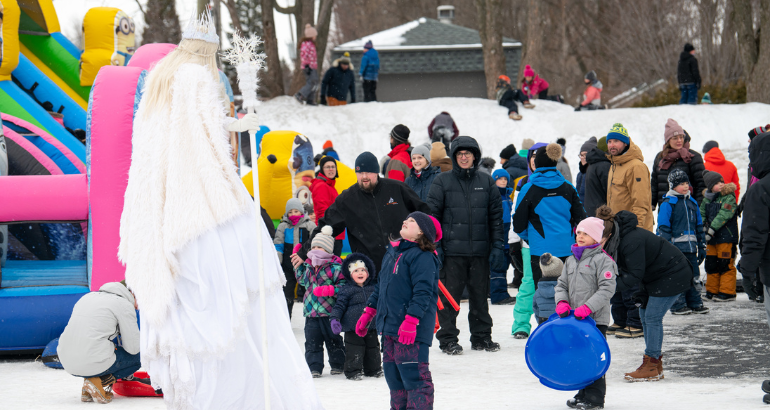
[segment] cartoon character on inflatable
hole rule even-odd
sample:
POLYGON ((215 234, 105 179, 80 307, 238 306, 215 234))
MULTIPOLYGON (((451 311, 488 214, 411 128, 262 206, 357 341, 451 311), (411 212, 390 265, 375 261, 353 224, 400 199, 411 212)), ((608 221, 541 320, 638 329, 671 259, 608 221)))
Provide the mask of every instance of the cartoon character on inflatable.
POLYGON ((135 26, 133 20, 124 12, 116 8, 100 7, 90 9, 86 14, 83 24, 85 36, 84 42, 85 48, 81 58, 80 73, 80 82, 82 86, 91 86, 100 68, 105 65, 126 66, 134 53, 135 49, 135 26))

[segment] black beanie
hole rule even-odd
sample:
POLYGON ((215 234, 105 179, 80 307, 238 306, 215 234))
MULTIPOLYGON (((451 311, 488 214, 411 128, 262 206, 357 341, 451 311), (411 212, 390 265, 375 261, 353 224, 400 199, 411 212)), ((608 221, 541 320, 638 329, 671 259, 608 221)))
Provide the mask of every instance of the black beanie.
POLYGON ((751 141, 752 139, 758 135, 763 133, 766 132, 766 127, 759 126, 754 128, 748 132, 748 135, 751 141))
POLYGON ((713 141, 708 141, 708 142, 704 144, 702 152, 704 155, 709 152, 712 148, 719 148, 719 146, 718 142, 711 140, 713 141))
MULTIPOLYGON (((336 161, 333 157, 329 156, 325 156, 320 159, 319 164, 320 170, 320 174, 325 176, 323 169, 324 165, 328 162, 334 162, 337 166, 336 161)), ((339 172, 338 171, 333 179, 335 179, 339 176, 339 172)))
POLYGON ((562 150, 560 145, 553 143, 551 143, 546 146, 538 148, 535 155, 535 160, 534 160, 536 169, 544 167, 556 167, 559 160, 562 156, 562 150))
POLYGON ((690 183, 688 176, 683 170, 677 168, 671 171, 670 172, 667 178, 669 185, 669 189, 672 190, 681 184, 686 183, 690 183))
POLYGON ((407 143, 409 138, 410 132, 409 128, 402 124, 398 124, 391 131, 390 135, 396 142, 400 144, 407 143))
POLYGON ((704 181, 707 185, 707 189, 711 192, 713 192, 712 190, 715 185, 721 182, 724 182, 722 175, 716 172, 706 170, 708 171, 704 171, 703 176, 704 181))
POLYGON ((688 52, 688 53, 693 50, 694 50, 694 46, 692 44, 688 43, 687 42, 684 46, 684 52, 688 52))
POLYGON ((510 144, 504 148, 500 153, 500 158, 503 159, 508 160, 515 155, 517 155, 517 151, 514 145, 510 144))
POLYGON ((368 152, 364 152, 357 157, 355 161, 355 173, 364 172, 375 173, 379 173, 380 170, 378 161, 376 157, 372 153, 367 151, 368 152))

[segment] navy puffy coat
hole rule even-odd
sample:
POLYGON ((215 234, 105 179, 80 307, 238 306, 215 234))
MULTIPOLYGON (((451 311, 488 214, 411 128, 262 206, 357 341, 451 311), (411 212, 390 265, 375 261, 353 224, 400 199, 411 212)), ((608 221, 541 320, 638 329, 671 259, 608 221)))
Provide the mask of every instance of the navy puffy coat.
POLYGON ((699 207, 696 201, 690 196, 679 195, 670 191, 660 205, 658 216, 658 236, 672 243, 683 253, 697 253, 699 248, 705 248, 705 236, 699 207))
POLYGON ((376 328, 379 334, 398 337, 398 330, 407 314, 420 320, 416 332, 416 341, 431 346, 433 338, 437 307, 439 271, 439 261, 435 254, 423 251, 413 242, 403 240, 395 247, 389 246, 382 263, 382 268, 374 292, 369 299, 366 306, 377 309, 376 328))
POLYGON ((413 167, 405 182, 407 185, 415 191, 422 201, 427 201, 429 191, 434 179, 441 173, 440 167, 429 166, 423 170, 419 177, 416 174, 413 167))
MULTIPOLYGON (((347 283, 339 289, 336 302, 330 315, 330 319, 336 319, 341 323, 343 332, 354 331, 357 322, 363 313, 369 298, 374 292, 377 280, 376 269, 372 260, 365 255, 360 253, 350 253, 342 263, 342 272, 347 283), (352 278, 348 267, 349 261, 363 260, 369 273, 368 277, 362 286, 359 286, 352 278)), ((376 324, 372 321, 369 325, 369 329, 374 329, 376 324)))
POLYGON ((559 277, 542 277, 539 282, 533 298, 533 311, 536 317, 548 318, 550 316, 555 313, 556 304, 555 299, 555 287, 558 281, 559 277))

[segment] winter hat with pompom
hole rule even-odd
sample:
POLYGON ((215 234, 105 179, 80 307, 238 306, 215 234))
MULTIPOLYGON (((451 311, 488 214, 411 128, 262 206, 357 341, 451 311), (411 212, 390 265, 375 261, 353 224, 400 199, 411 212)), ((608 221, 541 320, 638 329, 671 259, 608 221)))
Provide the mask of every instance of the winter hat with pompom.
POLYGON ((549 253, 544 253, 540 258, 539 263, 543 277, 558 277, 561 275, 563 268, 563 262, 558 258, 553 256, 549 253))
POLYGON ((533 69, 532 69, 530 65, 526 65, 523 72, 523 76, 526 77, 534 77, 535 74, 533 69))
POLYGON ((667 178, 669 185, 669 189, 672 190, 678 186, 684 183, 689 183, 690 182, 687 174, 683 170, 679 169, 673 169, 669 174, 667 178))
POLYGON ((333 230, 331 226, 327 225, 324 225, 321 230, 320 233, 316 234, 311 243, 311 248, 318 246, 324 249, 328 253, 333 253, 334 243, 333 230))
POLYGON ((304 32, 304 36, 307 38, 313 38, 317 36, 317 30, 308 23, 305 25, 304 32))
POLYGON ((706 170, 708 171, 704 171, 703 176, 704 181, 707 185, 707 189, 711 192, 713 192, 713 187, 717 184, 724 181, 722 175, 716 172, 706 170))
POLYGON ((770 128, 770 124, 769 124, 765 126, 759 126, 754 128, 748 132, 748 135, 751 141, 752 139, 758 135, 759 135, 766 132, 770 128))
POLYGON ((559 144, 551 143, 546 146, 538 148, 536 152, 535 159, 535 167, 538 169, 544 167, 556 167, 559 160, 562 156, 562 148, 559 144))
POLYGON ((627 145, 630 145, 630 138, 627 129, 620 123, 615 123, 609 133, 607 134, 606 139, 608 141, 614 139, 622 142, 627 145))
POLYGON ((597 148, 606 153, 607 151, 608 153, 607 138, 606 136, 602 136, 597 142, 597 148))
POLYGON ((420 211, 416 211, 409 214, 407 218, 413 218, 426 238, 433 243, 440 241, 442 237, 442 231, 440 223, 435 218, 420 211))
POLYGON ((522 140, 522 143, 521 150, 527 151, 528 150, 535 144, 534 140, 529 138, 526 138, 522 140))

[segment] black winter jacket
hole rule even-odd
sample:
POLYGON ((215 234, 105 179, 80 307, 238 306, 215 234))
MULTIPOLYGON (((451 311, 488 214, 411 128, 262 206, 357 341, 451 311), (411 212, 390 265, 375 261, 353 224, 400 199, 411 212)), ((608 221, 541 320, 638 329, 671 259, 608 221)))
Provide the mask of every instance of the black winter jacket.
POLYGON ((503 248, 503 232, 502 199, 494 180, 490 175, 478 171, 478 165, 481 158, 480 148, 474 139, 466 136, 460 136, 452 142, 453 171, 442 173, 436 177, 429 192, 428 203, 434 217, 440 222, 443 233, 441 244, 445 256, 475 256, 488 257, 492 247, 503 248), (473 152, 475 157, 473 167, 462 170, 456 160, 456 151, 467 150, 473 152))
POLYGON ((431 212, 427 204, 420 200, 416 193, 404 183, 396 180, 380 178, 372 192, 366 192, 356 184, 343 191, 326 211, 325 216, 318 221, 318 226, 312 233, 310 238, 304 242, 303 247, 298 254, 301 258, 305 259, 313 238, 326 225, 332 226, 335 238, 347 228, 351 250, 370 256, 379 271, 391 235, 398 236, 403 222, 411 212, 420 211, 427 214, 431 212))
POLYGON ((755 276, 758 272, 764 285, 770 284, 770 234, 770 184, 770 143, 770 133, 765 133, 757 136, 753 139, 749 147, 750 166, 753 171, 753 175, 760 179, 747 190, 743 200, 743 216, 741 230, 741 257, 740 264, 742 272, 747 272, 755 276))
POLYGON ((515 188, 514 181, 519 178, 528 175, 528 170, 527 159, 517 154, 509 159, 502 167, 508 172, 510 176, 509 181, 509 186, 515 188))
POLYGON ((414 190, 422 201, 427 201, 428 194, 433 181, 441 171, 439 167, 429 166, 423 170, 419 177, 417 175, 413 167, 405 182, 408 186, 414 190))
POLYGON ((321 96, 330 96, 341 101, 347 101, 347 95, 349 90, 351 98, 351 103, 355 103, 356 99, 355 86, 355 80, 353 72, 350 68, 344 70, 338 65, 334 65, 324 75, 321 86, 321 96))
POLYGON ((589 164, 586 171, 585 180, 584 208, 588 217, 596 216, 596 209, 607 203, 607 197, 608 177, 611 166, 611 162, 607 157, 605 152, 597 148, 593 148, 587 153, 586 160, 589 164))
MULTIPOLYGON (((628 211, 621 211, 616 214, 615 219, 619 233, 619 242, 617 250, 605 249, 616 261, 618 267, 617 290, 623 291, 628 290, 641 283, 643 289, 649 296, 658 297, 674 296, 683 292, 691 286, 693 270, 689 262, 679 249, 664 239, 642 228, 637 227, 638 221, 636 215, 628 211)), ((606 248, 612 243, 611 238, 606 248)), ((617 235, 617 231, 612 234, 617 235)))
MULTIPOLYGON (((342 272, 347 283, 341 287, 338 292, 337 298, 330 316, 331 319, 336 319, 341 323, 343 332, 354 331, 358 320, 362 315, 368 300, 374 291, 377 280, 377 272, 372 260, 365 255, 360 253, 350 253, 342 263, 342 272), (356 260, 363 260, 369 273, 368 277, 361 287, 352 279, 348 266, 349 262, 356 260)), ((375 321, 371 321, 369 325, 369 329, 376 329, 375 321)))
POLYGON ((696 58, 688 52, 681 52, 678 64, 677 71, 678 83, 681 85, 695 84, 699 89, 701 84, 701 77, 699 73, 698 62, 696 58))
POLYGON ((654 210, 663 200, 669 189, 669 184, 667 179, 670 172, 675 169, 680 169, 686 173, 690 181, 692 197, 700 204, 703 199, 703 191, 707 188, 703 176, 703 172, 705 168, 702 156, 697 152, 690 149, 689 151, 693 156, 689 164, 680 158, 675 162, 666 170, 660 169, 659 164, 661 157, 661 151, 657 154, 654 160, 651 176, 652 209, 654 210))

